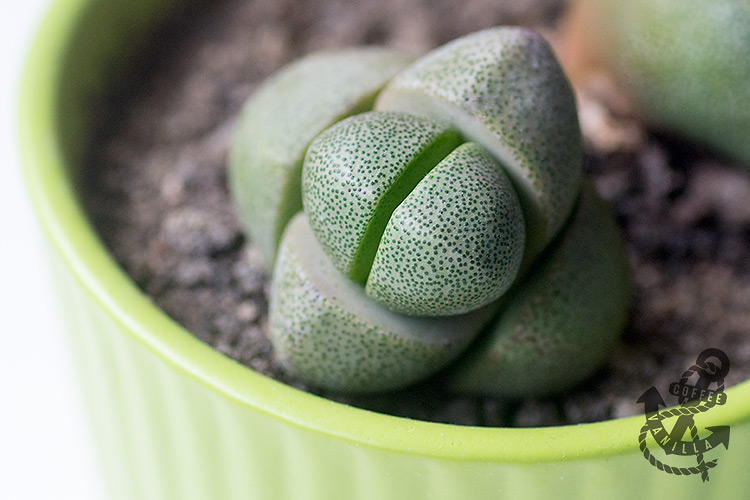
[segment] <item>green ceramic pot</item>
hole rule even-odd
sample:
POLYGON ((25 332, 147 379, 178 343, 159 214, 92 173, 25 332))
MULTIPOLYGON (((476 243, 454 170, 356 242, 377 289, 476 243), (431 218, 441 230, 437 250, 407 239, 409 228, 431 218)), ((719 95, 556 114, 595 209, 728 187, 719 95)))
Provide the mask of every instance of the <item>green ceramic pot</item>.
POLYGON ((750 459, 750 381, 727 390, 728 403, 699 416, 701 427, 730 425, 731 445, 705 456, 719 461, 705 484, 696 476, 681 477, 658 470, 646 461, 637 443, 644 416, 577 426, 519 429, 465 427, 413 421, 356 409, 301 392, 253 372, 204 345, 161 312, 131 282, 101 244, 83 213, 77 193, 81 174, 81 156, 91 135, 88 103, 118 74, 119 62, 137 40, 180 1, 172 0, 59 0, 54 3, 34 45, 23 84, 21 132, 27 182, 41 224, 45 230, 59 292, 69 323, 68 331, 89 404, 93 431, 97 438, 112 497, 131 500, 326 499, 452 499, 545 498, 612 499, 647 498, 748 499, 750 476, 745 471, 750 459))

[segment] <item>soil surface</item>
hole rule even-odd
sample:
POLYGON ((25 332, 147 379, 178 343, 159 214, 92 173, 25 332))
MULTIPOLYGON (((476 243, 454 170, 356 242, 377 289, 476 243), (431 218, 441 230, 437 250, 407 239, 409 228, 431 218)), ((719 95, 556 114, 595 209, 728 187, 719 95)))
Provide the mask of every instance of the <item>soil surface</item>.
MULTIPOLYGON (((226 155, 237 115, 243 102, 269 74, 291 60, 315 50, 366 44, 385 44, 419 54, 463 34, 500 24, 521 24, 554 34, 554 23, 564 2, 554 0, 505 2, 493 0, 452 1, 372 0, 225 0, 194 16, 177 17, 141 55, 131 74, 131 87, 102 104, 100 135, 89 155, 89 183, 85 190, 88 213, 115 258, 155 303, 200 339, 252 369, 307 390, 277 367, 266 333, 267 276, 256 250, 243 236, 226 189, 226 155)), ((632 117, 615 112, 606 105, 607 86, 594 78, 579 89, 580 116, 587 147, 586 169, 603 197, 610 202, 626 237, 633 281, 631 322, 609 364, 585 384, 559 396, 512 401, 450 396, 429 383, 400 393, 358 399, 326 396, 363 407, 421 419, 470 425, 532 426, 587 422, 638 414, 644 410, 635 400, 653 384, 666 396, 668 384, 679 379, 704 348, 717 347, 728 353, 733 365, 725 382, 726 388, 750 377, 750 171, 692 145, 653 133, 632 117)))

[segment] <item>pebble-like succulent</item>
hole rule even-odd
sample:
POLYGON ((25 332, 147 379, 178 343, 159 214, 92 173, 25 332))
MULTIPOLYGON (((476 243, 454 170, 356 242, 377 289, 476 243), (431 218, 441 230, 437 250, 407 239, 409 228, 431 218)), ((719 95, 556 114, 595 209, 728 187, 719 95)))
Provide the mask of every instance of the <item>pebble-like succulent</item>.
POLYGON ((230 187, 251 238, 260 244, 270 263, 275 259, 269 309, 271 337, 279 359, 290 372, 314 386, 345 392, 369 392, 399 388, 434 375, 456 361, 444 380, 456 391, 499 395, 536 394, 558 389, 581 380, 602 364, 623 326, 628 300, 627 274, 622 243, 611 216, 591 188, 581 189, 582 144, 572 90, 545 40, 522 28, 495 28, 460 38, 407 65, 407 57, 385 50, 363 49, 311 56, 293 65, 265 84, 243 110, 230 161, 230 187))
POLYGON ((639 114, 653 126, 681 134, 710 146, 750 166, 750 63, 750 2, 745 0, 577 0, 572 4, 564 44, 571 67, 578 69, 595 66, 605 69, 611 75, 639 114))

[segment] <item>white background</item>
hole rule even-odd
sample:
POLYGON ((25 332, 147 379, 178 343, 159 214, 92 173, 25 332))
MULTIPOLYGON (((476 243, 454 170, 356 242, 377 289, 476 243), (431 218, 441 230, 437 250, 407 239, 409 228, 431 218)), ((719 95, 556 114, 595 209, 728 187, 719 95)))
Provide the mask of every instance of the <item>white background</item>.
POLYGON ((82 500, 103 499, 90 438, 86 430, 86 418, 81 409, 80 397, 72 380, 72 374, 58 322, 59 314, 51 293, 46 265, 41 252, 43 242, 22 183, 16 134, 17 102, 21 71, 34 32, 51 0, 23 0, 19 2, 5 2, 0 21, 0 232, 0 340, 0 484, 0 499, 9 500, 82 500))

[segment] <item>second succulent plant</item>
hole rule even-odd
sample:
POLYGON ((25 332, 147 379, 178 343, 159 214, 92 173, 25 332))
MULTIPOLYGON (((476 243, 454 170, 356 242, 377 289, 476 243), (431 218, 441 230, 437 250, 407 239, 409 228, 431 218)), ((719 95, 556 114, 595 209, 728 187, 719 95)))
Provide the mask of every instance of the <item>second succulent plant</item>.
POLYGON ((675 133, 703 144, 750 167, 750 84, 750 2, 745 0, 573 0, 569 11, 563 44, 571 72, 579 74, 578 79, 593 69, 610 75, 638 116, 653 127, 675 133))

